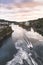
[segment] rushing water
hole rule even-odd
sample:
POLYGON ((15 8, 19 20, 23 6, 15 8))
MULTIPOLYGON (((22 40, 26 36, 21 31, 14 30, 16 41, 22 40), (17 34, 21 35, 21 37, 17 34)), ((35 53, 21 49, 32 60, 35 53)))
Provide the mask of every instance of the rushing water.
POLYGON ((12 24, 11 26, 14 31, 11 36, 12 37, 10 37, 7 39, 3 41, 3 44, 1 48, 0 49, 0 65, 43 65, 43 36, 42 36, 36 32, 34 32, 33 28, 32 30, 32 27, 30 31, 26 31, 26 30, 22 28, 17 25, 12 24))

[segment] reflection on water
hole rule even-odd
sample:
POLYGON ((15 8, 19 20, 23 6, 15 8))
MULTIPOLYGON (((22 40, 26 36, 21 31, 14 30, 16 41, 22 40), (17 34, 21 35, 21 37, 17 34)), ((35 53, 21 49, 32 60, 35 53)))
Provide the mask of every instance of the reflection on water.
POLYGON ((26 30, 22 28, 17 25, 12 24, 11 26, 14 31, 11 36, 11 37, 7 39, 4 41, 3 40, 3 45, 0 49, 0 65, 43 65, 43 37, 39 34, 37 32, 33 32, 35 31, 31 28, 31 31, 26 31, 26 30))

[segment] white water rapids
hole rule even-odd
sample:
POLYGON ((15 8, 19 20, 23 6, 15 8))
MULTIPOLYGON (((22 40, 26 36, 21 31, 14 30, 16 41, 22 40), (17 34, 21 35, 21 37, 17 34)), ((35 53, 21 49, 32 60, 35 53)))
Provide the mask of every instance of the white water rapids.
MULTIPOLYGON (((14 46, 15 44, 16 49, 18 49, 18 53, 17 51, 16 55, 13 55, 13 59, 9 61, 8 61, 6 65, 43 65, 43 63, 39 60, 41 59, 38 59, 39 56, 38 55, 33 49, 34 47, 32 43, 33 42, 29 40, 30 38, 35 39, 41 41, 43 41, 43 37, 39 34, 37 32, 33 32, 35 31, 31 28, 31 31, 26 31, 26 30, 22 28, 17 25, 12 24, 12 26, 11 24, 12 28, 14 31, 12 35, 12 39, 14 42, 14 46)), ((35 44, 35 43, 34 42, 34 44, 35 44)))
POLYGON ((42 37, 39 33, 35 32, 34 31, 32 27, 30 31, 26 31, 28 30, 21 28, 23 27, 19 27, 18 25, 11 24, 12 30, 14 31, 9 38, 6 39, 1 42, 0 43, 4 44, 0 47, 0 65, 43 65, 43 35, 42 37))

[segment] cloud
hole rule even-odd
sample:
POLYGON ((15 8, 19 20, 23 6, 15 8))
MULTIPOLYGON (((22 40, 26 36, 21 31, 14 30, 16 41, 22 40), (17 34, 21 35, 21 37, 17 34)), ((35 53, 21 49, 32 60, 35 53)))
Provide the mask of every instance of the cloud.
POLYGON ((43 0, 0 0, 0 4, 7 4, 14 3, 15 4, 19 3, 30 2, 43 2, 43 0))
POLYGON ((24 2, 32 2, 32 0, 21 0, 24 2))
POLYGON ((43 0, 34 0, 32 1, 39 2, 43 2, 43 0))
POLYGON ((42 17, 43 17, 43 5, 36 2, 35 3, 33 2, 29 3, 24 3, 17 5, 11 4, 7 6, 6 5, 2 5, 2 7, 0 7, 0 19, 12 20, 15 21, 13 20, 18 21, 26 21, 32 19, 36 19, 42 17))
POLYGON ((4 8, 0 8, 0 19, 15 20, 16 21, 26 21, 31 19, 35 19, 43 17, 43 5, 36 5, 38 6, 28 7, 16 8, 12 8, 10 9, 2 7, 4 8))
POLYGON ((0 0, 0 3, 5 4, 11 3, 15 0, 0 0))
POLYGON ((28 2, 32 2, 32 0, 0 0, 0 3, 6 4, 13 3, 17 3, 28 2))

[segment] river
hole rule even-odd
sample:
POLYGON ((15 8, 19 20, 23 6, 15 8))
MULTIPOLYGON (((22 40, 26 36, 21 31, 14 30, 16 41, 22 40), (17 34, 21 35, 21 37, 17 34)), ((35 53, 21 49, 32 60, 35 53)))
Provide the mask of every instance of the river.
POLYGON ((34 31, 32 27, 30 31, 26 31, 28 30, 21 28, 23 27, 20 27, 17 25, 12 24, 11 26, 14 32, 12 34, 9 38, 5 39, 2 43, 3 43, 2 47, 0 47, 0 65, 43 65, 43 35, 42 37, 39 33, 35 32, 34 31))

